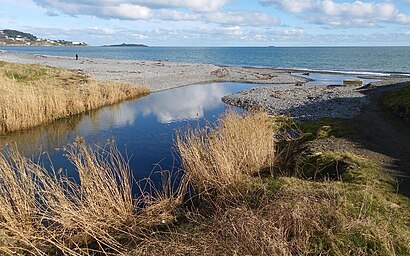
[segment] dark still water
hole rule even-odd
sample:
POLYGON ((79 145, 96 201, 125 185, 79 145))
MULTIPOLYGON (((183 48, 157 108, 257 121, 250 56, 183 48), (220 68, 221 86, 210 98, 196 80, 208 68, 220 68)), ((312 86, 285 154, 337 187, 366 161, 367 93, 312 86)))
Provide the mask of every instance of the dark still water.
MULTIPOLYGON (((19 150, 37 160, 43 150, 47 152, 56 168, 62 167, 70 172, 71 166, 64 156, 62 152, 57 149, 73 142, 77 136, 83 137, 87 144, 93 144, 104 145, 108 139, 114 139, 121 152, 130 158, 130 165, 136 178, 144 178, 148 176, 158 163, 163 169, 170 170, 175 165, 172 150, 176 129, 190 126, 195 127, 202 126, 206 120, 213 121, 228 107, 220 100, 222 96, 237 92, 245 89, 255 87, 253 84, 224 83, 219 84, 193 85, 155 93, 142 98, 98 110, 87 115, 81 115, 58 121, 52 124, 0 137, 0 146, 9 143, 17 143, 19 150)), ((48 155, 43 155, 40 160, 44 165, 48 165, 48 155)))
POLYGON ((147 47, 35 47, 0 47, 0 50, 23 53, 64 56, 69 56, 73 57, 77 53, 82 57, 118 59, 145 60, 164 60, 182 62, 205 63, 221 65, 258 66, 278 68, 288 68, 303 69, 349 71, 372 72, 399 73, 410 74, 410 47, 147 47))

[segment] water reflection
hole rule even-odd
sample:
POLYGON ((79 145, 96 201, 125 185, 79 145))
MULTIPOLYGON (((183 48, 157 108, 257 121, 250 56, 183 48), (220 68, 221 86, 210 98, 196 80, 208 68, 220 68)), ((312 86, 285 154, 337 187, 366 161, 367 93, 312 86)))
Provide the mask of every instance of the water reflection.
POLYGON ((14 132, 5 136, 0 136, 0 146, 3 146, 7 144, 16 144, 21 152, 25 155, 30 155, 44 151, 52 151, 56 146, 61 145, 65 145, 68 140, 70 140, 69 135, 76 132, 79 124, 85 119, 85 115, 77 115, 70 118, 58 120, 48 125, 36 127, 28 130, 22 131, 14 132))
POLYGON ((218 103, 220 102, 222 97, 230 93, 230 90, 226 87, 219 84, 211 84, 204 86, 193 86, 171 90, 160 93, 153 94, 151 98, 141 100, 138 105, 140 106, 139 110, 144 116, 149 115, 154 115, 157 117, 157 121, 161 123, 170 123, 183 120, 202 118, 205 116, 205 112, 211 109, 218 107, 218 103), (148 100, 149 104, 145 104, 148 100))

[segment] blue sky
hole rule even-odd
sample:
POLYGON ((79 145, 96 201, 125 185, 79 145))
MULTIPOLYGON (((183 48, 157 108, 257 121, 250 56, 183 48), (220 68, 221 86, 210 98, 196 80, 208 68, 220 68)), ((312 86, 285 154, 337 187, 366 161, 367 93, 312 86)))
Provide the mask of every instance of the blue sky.
POLYGON ((316 45, 337 46, 364 45, 372 46, 387 45, 410 45, 410 0, 391 1, 387 0, 360 1, 344 0, 164 0, 0 0, 0 29, 10 28, 32 33, 38 36, 53 39, 64 39, 72 41, 84 41, 92 45, 98 45, 120 43, 142 43, 154 46, 265 46, 269 45, 282 46, 312 46, 316 45))

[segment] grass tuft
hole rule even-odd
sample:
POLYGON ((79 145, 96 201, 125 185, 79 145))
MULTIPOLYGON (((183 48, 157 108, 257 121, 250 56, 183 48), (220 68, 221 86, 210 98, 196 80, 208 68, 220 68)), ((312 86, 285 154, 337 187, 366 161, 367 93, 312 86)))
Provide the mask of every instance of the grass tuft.
POLYGON ((262 113, 256 113, 249 115, 243 115, 233 112, 229 112, 219 119, 216 126, 210 125, 202 129, 190 129, 186 132, 182 132, 178 134, 176 143, 178 151, 182 159, 182 165, 186 176, 196 190, 202 193, 211 193, 215 191, 220 192, 219 195, 242 193, 243 189, 246 190, 250 182, 249 177, 257 175, 261 169, 272 166, 275 155, 275 145, 274 136, 275 132, 278 128, 271 122, 266 114, 262 113))
POLYGON ((406 118, 410 118, 410 86, 407 86, 396 90, 394 90, 386 94, 383 99, 383 104, 398 115, 406 118))

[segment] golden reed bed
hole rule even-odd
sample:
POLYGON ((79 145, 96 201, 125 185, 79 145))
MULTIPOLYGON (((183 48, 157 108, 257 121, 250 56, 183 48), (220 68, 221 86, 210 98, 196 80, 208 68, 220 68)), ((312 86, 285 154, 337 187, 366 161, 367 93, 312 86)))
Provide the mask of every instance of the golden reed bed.
POLYGON ((75 182, 59 170, 51 171, 22 156, 12 147, 6 148, 0 155, 0 255, 60 255, 79 256, 102 255, 134 256, 147 255, 384 255, 410 255, 410 232, 408 225, 410 206, 408 198, 396 194, 391 178, 379 168, 376 162, 347 152, 324 152, 314 151, 308 154, 301 154, 299 146, 303 148, 307 145, 303 140, 292 141, 284 129, 295 128, 293 124, 279 118, 271 118, 262 113, 239 115, 229 111, 215 123, 205 127, 181 131, 176 136, 176 148, 180 154, 183 171, 179 184, 174 183, 170 173, 163 170, 161 186, 148 178, 139 182, 134 181, 128 162, 113 144, 97 149, 89 148, 80 139, 65 148, 65 154, 71 162, 79 182, 75 182), (313 169, 334 172, 342 170, 344 164, 348 165, 340 177, 332 180, 315 180, 306 175, 313 169), (283 144, 285 137, 290 144, 283 144))
POLYGON ((149 90, 144 87, 138 87, 126 84, 109 81, 95 81, 80 72, 48 67, 39 65, 15 64, 4 62, 0 62, 0 134, 4 134, 15 131, 29 128, 54 121, 58 119, 78 114, 109 105, 125 100, 148 94, 149 90))

